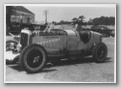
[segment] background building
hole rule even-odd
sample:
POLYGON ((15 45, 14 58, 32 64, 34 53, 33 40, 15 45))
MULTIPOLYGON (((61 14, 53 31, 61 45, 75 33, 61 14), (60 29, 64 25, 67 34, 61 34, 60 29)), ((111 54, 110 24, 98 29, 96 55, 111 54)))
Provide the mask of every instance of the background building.
POLYGON ((21 29, 21 26, 24 24, 30 24, 34 22, 35 20, 35 14, 30 11, 24 7, 22 6, 6 6, 6 31, 9 32, 15 33, 19 33, 21 29))
POLYGON ((35 15, 33 14, 35 13, 33 13, 22 6, 17 6, 13 7, 16 8, 12 10, 15 12, 15 13, 11 15, 11 22, 24 23, 30 23, 34 22, 35 15))

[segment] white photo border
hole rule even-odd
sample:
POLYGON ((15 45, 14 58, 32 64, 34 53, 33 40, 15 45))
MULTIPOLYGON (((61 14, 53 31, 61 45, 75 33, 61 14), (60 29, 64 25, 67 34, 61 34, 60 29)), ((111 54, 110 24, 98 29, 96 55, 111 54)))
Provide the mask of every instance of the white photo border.
POLYGON ((116 60, 117 62, 116 57, 116 4, 4 4, 4 83, 116 83, 116 60), (5 58, 6 54, 5 56, 6 50, 6 6, 35 6, 50 7, 50 6, 57 7, 114 7, 115 9, 115 37, 114 52, 114 82, 46 82, 32 81, 6 81, 6 62, 5 58))

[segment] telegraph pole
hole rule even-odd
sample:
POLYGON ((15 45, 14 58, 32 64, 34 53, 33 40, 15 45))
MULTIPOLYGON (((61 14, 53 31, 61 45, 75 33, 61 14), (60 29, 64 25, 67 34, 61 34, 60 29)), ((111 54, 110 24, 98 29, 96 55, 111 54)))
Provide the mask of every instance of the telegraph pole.
POLYGON ((47 10, 44 11, 45 19, 46 24, 47 22, 47 14, 48 14, 47 10))

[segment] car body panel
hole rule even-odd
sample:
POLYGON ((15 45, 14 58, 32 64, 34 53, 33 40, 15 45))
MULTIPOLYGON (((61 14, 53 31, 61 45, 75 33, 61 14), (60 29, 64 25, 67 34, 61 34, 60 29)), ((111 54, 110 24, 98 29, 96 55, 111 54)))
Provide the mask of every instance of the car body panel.
POLYGON ((66 48, 67 41, 66 43, 67 37, 65 36, 35 36, 37 37, 33 37, 32 40, 33 41, 32 44, 34 44, 35 43, 40 45, 43 46, 48 53, 49 54, 50 54, 53 53, 51 54, 56 53, 57 55, 57 52, 62 51, 64 51, 62 50, 66 48))
POLYGON ((68 55, 73 55, 80 54, 81 52, 81 50, 87 50, 91 48, 94 44, 99 42, 101 41, 100 38, 100 34, 91 31, 91 35, 90 40, 86 43, 85 43, 81 40, 78 32, 76 31, 65 30, 67 34, 68 35, 57 35, 37 36, 32 37, 32 44, 38 44, 45 48, 46 52, 47 50, 48 55, 65 55, 67 51, 68 53, 68 55))

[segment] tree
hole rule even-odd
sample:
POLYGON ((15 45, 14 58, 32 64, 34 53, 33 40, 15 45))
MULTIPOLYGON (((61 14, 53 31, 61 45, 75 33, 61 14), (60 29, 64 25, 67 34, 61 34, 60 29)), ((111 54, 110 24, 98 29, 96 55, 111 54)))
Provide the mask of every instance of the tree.
POLYGON ((93 19, 91 20, 93 21, 88 21, 91 22, 92 25, 115 25, 115 17, 110 17, 100 16, 102 17, 97 17, 93 19))
POLYGON ((73 24, 85 25, 84 18, 86 18, 82 15, 77 18, 75 16, 72 20, 73 24))
POLYGON ((52 24, 56 24, 57 22, 56 21, 52 21, 52 24))
POLYGON ((63 24, 65 22, 62 20, 61 19, 60 24, 63 24))
POLYGON ((78 20, 75 16, 72 20, 73 23, 77 23, 78 21, 78 20))
POLYGON ((91 17, 87 23, 86 21, 86 24, 91 25, 93 20, 91 17))
POLYGON ((79 15, 78 21, 80 24, 84 23, 84 20, 85 18, 82 14, 80 17, 79 15))

